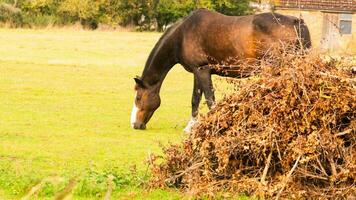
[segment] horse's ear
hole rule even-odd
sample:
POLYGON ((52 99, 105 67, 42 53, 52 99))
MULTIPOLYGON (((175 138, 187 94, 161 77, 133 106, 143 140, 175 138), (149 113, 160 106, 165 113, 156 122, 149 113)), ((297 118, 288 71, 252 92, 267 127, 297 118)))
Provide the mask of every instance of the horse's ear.
POLYGON ((144 88, 145 88, 145 84, 144 83, 139 77, 135 77, 134 80, 139 87, 144 88))

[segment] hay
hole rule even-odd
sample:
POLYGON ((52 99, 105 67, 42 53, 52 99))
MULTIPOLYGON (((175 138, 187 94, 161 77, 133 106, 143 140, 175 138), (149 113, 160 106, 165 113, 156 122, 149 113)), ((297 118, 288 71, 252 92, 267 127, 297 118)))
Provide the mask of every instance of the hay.
POLYGON ((208 113, 202 117, 189 136, 182 144, 174 145, 164 148, 164 156, 150 160, 152 176, 150 183, 152 187, 177 187, 196 197, 207 196, 214 197, 218 192, 228 196, 241 193, 262 198, 290 198, 294 199, 307 198, 333 199, 338 198, 356 198, 356 94, 354 74, 351 70, 352 66, 348 66, 342 61, 326 61, 317 56, 310 55, 306 56, 285 52, 279 56, 269 56, 261 61, 259 78, 251 80, 241 86, 239 90, 223 99, 208 113))

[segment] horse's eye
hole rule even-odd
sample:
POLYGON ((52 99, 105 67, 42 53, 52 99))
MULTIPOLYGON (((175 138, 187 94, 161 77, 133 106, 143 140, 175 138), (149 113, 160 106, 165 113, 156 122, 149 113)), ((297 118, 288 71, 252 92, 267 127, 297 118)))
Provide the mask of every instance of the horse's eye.
POLYGON ((138 101, 142 100, 141 99, 141 96, 137 96, 136 99, 138 101))

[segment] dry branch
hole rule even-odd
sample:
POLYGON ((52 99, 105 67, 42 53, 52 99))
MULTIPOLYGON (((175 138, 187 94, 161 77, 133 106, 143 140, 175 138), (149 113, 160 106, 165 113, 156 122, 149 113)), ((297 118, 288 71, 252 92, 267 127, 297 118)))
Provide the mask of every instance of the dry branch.
POLYGON ((54 200, 62 200, 71 199, 72 192, 74 188, 77 184, 76 178, 71 178, 67 186, 59 193, 55 196, 54 200))
POLYGON ((265 185, 267 184, 265 180, 268 172, 269 166, 270 168, 270 164, 272 157, 272 149, 270 153, 268 156, 266 163, 266 165, 263 172, 261 179, 261 182, 264 186, 265 185))
MULTIPOLYGON (((150 183, 152 187, 175 187, 199 197, 207 195, 213 197, 218 192, 228 195, 243 193, 265 199, 279 198, 296 199, 316 199, 321 197, 332 199, 344 199, 356 194, 356 119, 356 89, 353 81, 354 77, 353 73, 324 60, 318 56, 310 55, 304 55, 300 52, 288 52, 289 47, 285 45, 282 50, 277 53, 271 50, 260 62, 260 66, 241 63, 235 67, 236 72, 243 66, 251 72, 259 72, 258 78, 251 79, 237 83, 241 86, 234 92, 216 104, 214 108, 201 118, 187 139, 180 145, 173 145, 164 149, 164 160, 151 161, 151 171, 153 175, 150 183)), ((219 65, 218 70, 234 70, 224 65, 219 65)), ((343 67, 348 64, 342 63, 343 67)))
POLYGON ((291 177, 297 167, 302 156, 303 155, 299 155, 299 156, 296 161, 292 168, 287 175, 287 176, 283 183, 282 187, 278 193, 276 199, 277 200, 279 199, 283 191, 290 180, 291 177))
POLYGON ((107 179, 108 188, 104 198, 104 200, 110 200, 112 195, 113 189, 114 182, 113 184, 114 177, 113 175, 109 175, 107 179))

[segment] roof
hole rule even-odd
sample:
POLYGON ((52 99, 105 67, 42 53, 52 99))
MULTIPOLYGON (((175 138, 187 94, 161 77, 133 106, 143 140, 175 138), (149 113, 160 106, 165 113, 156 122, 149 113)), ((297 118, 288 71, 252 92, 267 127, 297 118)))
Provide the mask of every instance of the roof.
POLYGON ((356 0, 276 0, 275 3, 275 7, 278 8, 296 8, 304 10, 316 10, 335 11, 344 11, 355 12, 356 10, 356 0))

